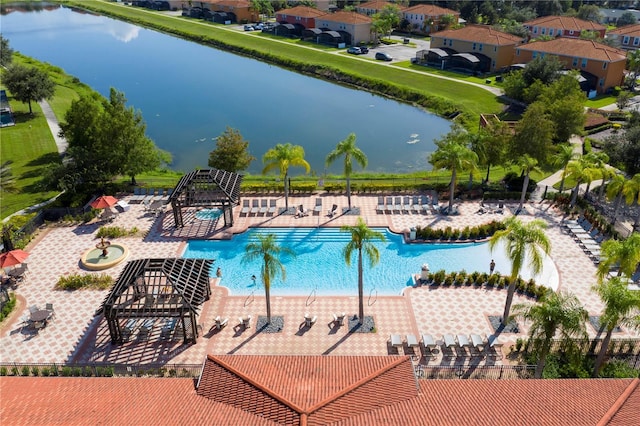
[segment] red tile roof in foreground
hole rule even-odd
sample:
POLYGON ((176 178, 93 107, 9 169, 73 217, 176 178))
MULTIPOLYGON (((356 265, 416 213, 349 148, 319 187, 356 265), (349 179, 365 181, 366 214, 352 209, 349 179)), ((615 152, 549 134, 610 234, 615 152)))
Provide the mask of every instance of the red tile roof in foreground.
POLYGON ((235 356, 208 356, 197 390, 192 379, 162 378, 0 377, 0 424, 7 426, 17 424, 61 424, 70 425, 91 424, 172 425, 176 424, 249 425, 466 425, 486 424, 511 426, 548 425, 570 426, 599 425, 637 425, 640 408, 640 379, 502 380, 420 380, 416 383, 409 357, 235 356))
POLYGON ((534 27, 535 26, 543 26, 549 28, 561 28, 564 30, 569 30, 580 31, 584 30, 595 31, 601 31, 606 29, 606 27, 596 22, 588 21, 573 17, 567 16, 545 16, 528 21, 523 23, 524 26, 534 27))
POLYGON ((372 23, 372 19, 366 15, 360 14, 356 12, 344 11, 339 11, 334 13, 329 13, 317 18, 318 20, 349 24, 353 25, 372 23))
POLYGON ((404 14, 410 13, 429 16, 437 16, 450 15, 459 16, 460 13, 450 9, 428 4, 419 4, 403 10, 404 14))
POLYGON ((531 42, 527 44, 519 46, 519 49, 523 50, 541 52, 557 55, 581 58, 586 58, 606 62, 611 62, 626 61, 626 51, 590 40, 563 38, 557 38, 552 40, 531 42))
POLYGON ((280 16, 284 15, 291 16, 296 16, 304 18, 314 18, 328 14, 327 12, 306 6, 294 6, 296 7, 281 10, 276 12, 276 16, 280 16))
POLYGON ((640 24, 632 24, 634 25, 629 25, 625 26, 612 30, 607 33, 611 34, 614 34, 623 36, 636 37, 640 37, 640 24))
POLYGON ((513 45, 521 43, 523 41, 522 37, 517 36, 499 31, 487 25, 468 25, 458 29, 449 29, 432 34, 432 37, 436 37, 449 38, 455 40, 460 40, 470 42, 484 43, 492 45, 513 45))

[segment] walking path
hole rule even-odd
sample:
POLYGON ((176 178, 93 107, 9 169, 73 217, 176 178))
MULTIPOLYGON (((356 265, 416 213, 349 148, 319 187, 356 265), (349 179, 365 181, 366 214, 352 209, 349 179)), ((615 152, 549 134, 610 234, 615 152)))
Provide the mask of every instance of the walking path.
POLYGON ((64 155, 68 147, 68 143, 64 138, 60 136, 60 128, 58 120, 49 104, 46 100, 41 100, 39 104, 47 121, 49 127, 57 147, 58 152, 62 156, 64 155))

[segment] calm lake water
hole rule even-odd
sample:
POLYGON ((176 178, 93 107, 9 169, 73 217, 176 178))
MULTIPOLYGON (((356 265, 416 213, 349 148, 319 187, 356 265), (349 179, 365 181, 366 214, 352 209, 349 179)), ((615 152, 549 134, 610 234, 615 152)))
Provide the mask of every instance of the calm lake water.
MULTIPOLYGON (((208 154, 215 146, 215 138, 228 126, 238 129, 249 143, 250 152, 257 158, 248 171, 256 174, 262 170, 262 155, 275 144, 290 142, 304 147, 307 160, 316 174, 341 171, 339 161, 327 171, 324 165, 325 156, 352 131, 356 134, 358 145, 369 158, 369 171, 400 172, 431 169, 426 157, 434 150, 433 140, 449 131, 450 123, 446 120, 413 107, 377 96, 297 74, 272 66, 109 18, 76 12, 66 8, 33 12, 14 12, 1 16, 2 33, 14 50, 60 67, 107 97, 111 86, 125 93, 129 105, 141 111, 147 124, 147 133, 159 147, 173 153, 173 169, 184 171, 207 166, 208 154)), ((302 169, 291 168, 292 175, 302 174, 302 169)))

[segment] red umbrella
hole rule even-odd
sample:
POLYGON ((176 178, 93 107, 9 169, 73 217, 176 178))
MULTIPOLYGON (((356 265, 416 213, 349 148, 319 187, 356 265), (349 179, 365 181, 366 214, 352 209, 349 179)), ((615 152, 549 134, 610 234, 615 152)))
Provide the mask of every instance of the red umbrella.
POLYGON ((118 200, 115 197, 111 196, 101 196, 97 198, 90 204, 93 208, 97 209, 101 209, 110 207, 116 204, 117 204, 118 200))
POLYGON ((4 268, 17 265, 23 263, 29 255, 29 253, 19 249, 17 249, 1 254, 0 257, 0 267, 4 268))

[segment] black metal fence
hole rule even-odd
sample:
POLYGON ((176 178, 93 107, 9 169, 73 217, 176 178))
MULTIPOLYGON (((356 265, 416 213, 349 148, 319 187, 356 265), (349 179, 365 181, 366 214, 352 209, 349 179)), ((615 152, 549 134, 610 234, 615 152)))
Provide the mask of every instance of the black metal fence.
POLYGON ((199 376, 202 368, 202 364, 124 364, 90 363, 59 364, 55 363, 0 363, 0 376, 31 376, 54 377, 129 377, 194 378, 199 376))
POLYGON ((535 366, 527 365, 502 365, 498 366, 476 365, 444 366, 436 366, 414 365, 416 377, 420 379, 442 380, 461 379, 478 379, 501 380, 529 379, 534 377, 535 366))

